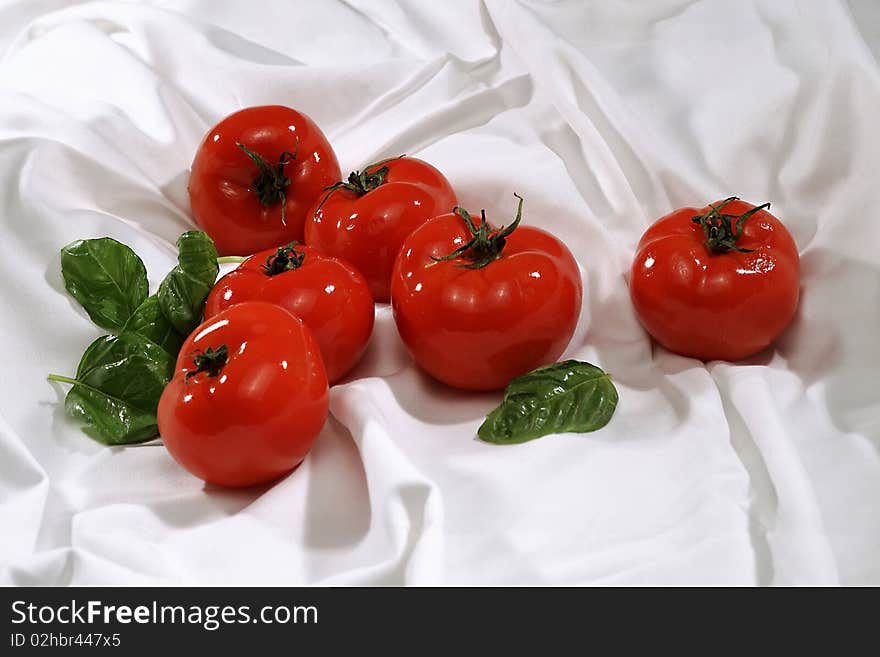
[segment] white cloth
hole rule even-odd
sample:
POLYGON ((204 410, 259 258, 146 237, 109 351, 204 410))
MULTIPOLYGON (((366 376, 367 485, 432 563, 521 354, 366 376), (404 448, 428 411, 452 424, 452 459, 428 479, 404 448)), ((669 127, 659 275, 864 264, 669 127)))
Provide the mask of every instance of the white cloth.
POLYGON ((661 0, 651 3, 462 1, 226 2, 187 0, 173 3, 5 3, 0 10, 0 166, 3 254, 0 258, 0 582, 30 584, 880 584, 880 339, 880 226, 878 204, 880 74, 845 4, 828 0, 661 0), (407 153, 427 159, 447 174, 467 208, 484 208, 500 222, 513 214, 515 190, 526 198, 524 221, 552 230, 568 244, 583 267, 586 304, 567 354, 610 370, 621 394, 618 410, 608 427, 594 434, 553 436, 515 447, 496 447, 475 441, 475 429, 501 396, 455 393, 416 371, 399 341, 388 306, 380 307, 371 348, 352 380, 331 390, 331 419, 306 463, 278 485, 246 492, 207 488, 176 465, 161 445, 108 449, 88 439, 63 413, 64 386, 46 382, 47 372, 72 373, 84 348, 101 333, 63 290, 57 250, 74 239, 110 235, 132 246, 146 262, 153 290, 175 261, 175 239, 192 225, 186 193, 187 171, 199 140, 211 125, 241 106, 287 104, 308 113, 327 133, 346 172, 381 157, 407 153), (802 255, 802 299, 796 322, 772 350, 741 364, 702 363, 653 348, 631 311, 625 277, 636 243, 649 222, 676 207, 701 204, 733 194, 772 206, 793 234, 802 255))

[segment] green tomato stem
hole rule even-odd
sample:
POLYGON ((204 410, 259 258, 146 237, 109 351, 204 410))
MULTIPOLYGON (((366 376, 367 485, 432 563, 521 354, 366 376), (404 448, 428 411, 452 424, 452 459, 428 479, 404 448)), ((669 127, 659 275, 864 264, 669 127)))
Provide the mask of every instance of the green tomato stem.
POLYGON ((75 385, 80 384, 77 380, 66 376, 55 374, 50 374, 47 376, 47 380, 70 384, 75 385))
POLYGON ((268 257, 265 264, 260 267, 267 276, 272 276, 292 270, 296 270, 302 265, 305 258, 305 252, 294 250, 298 243, 292 240, 288 245, 278 248, 275 253, 268 257))
POLYGON ((91 391, 114 399, 119 399, 108 394, 90 385, 83 383, 77 379, 55 374, 49 374, 47 377, 48 380, 82 387, 91 391))
POLYGON ((770 203, 765 203, 749 210, 739 215, 722 214, 721 210, 730 202, 740 200, 739 197, 733 196, 725 199, 716 205, 709 205, 710 210, 705 214, 692 217, 692 221, 702 226, 706 239, 705 245, 711 254, 722 254, 732 250, 744 253, 754 252, 754 249, 747 249, 740 247, 737 243, 743 232, 743 225, 748 218, 760 211, 770 207, 770 203))
POLYGON ((259 173, 252 183, 254 191, 262 205, 267 208, 281 202, 281 224, 286 226, 285 212, 286 202, 286 192, 291 183, 290 179, 285 174, 284 168, 288 164, 296 160, 299 146, 299 139, 297 135, 295 149, 293 153, 286 151, 282 152, 279 158, 278 164, 274 167, 260 155, 240 142, 236 142, 236 146, 240 148, 253 162, 257 167, 259 173))
POLYGON ((314 212, 319 211, 332 193, 338 189, 345 189, 354 193, 360 197, 382 185, 389 170, 385 164, 402 158, 406 155, 402 155, 385 159, 368 165, 361 170, 351 172, 347 181, 340 181, 324 188, 327 192, 314 212))
POLYGON ((522 216, 523 198, 514 192, 519 201, 515 220, 509 226, 494 230, 486 220, 485 210, 481 210, 482 220, 478 228, 473 222, 468 212, 459 206, 454 207, 453 212, 461 217, 472 235, 471 240, 451 253, 443 257, 431 257, 436 262, 451 260, 462 258, 468 260, 468 263, 455 265, 456 267, 470 269, 479 269, 500 258, 506 242, 506 238, 519 226, 522 216))

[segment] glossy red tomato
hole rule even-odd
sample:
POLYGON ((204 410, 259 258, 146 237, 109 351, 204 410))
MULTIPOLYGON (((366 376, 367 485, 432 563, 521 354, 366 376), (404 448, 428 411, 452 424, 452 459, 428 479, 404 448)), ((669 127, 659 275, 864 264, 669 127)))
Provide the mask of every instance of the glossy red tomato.
POLYGON ((739 360, 763 350, 789 325, 795 313, 799 295, 799 259, 797 247, 786 228, 766 209, 769 205, 756 206, 732 197, 701 209, 682 208, 663 217, 650 227, 639 242, 631 271, 630 292, 637 315, 645 328, 661 345, 676 353, 704 360, 739 360))
POLYGON ((391 273, 395 259, 405 238, 416 228, 432 217, 451 211, 458 201, 449 182, 438 170, 426 162, 412 157, 400 157, 368 166, 362 172, 352 172, 347 182, 340 182, 316 204, 305 227, 306 244, 352 263, 366 277, 375 301, 385 302, 389 301, 391 273))
POLYGON ((164 390, 158 406, 158 425, 164 444, 177 462, 194 475, 208 482, 228 487, 243 487, 273 480, 290 471, 304 459, 325 422, 328 410, 328 385, 317 343, 303 322, 278 305, 259 302, 248 302, 233 306, 204 322, 185 340, 178 357, 174 377, 164 390))
POLYGON ((221 255, 246 255, 295 240, 302 241, 305 216, 326 187, 340 179, 340 169, 334 152, 321 130, 309 117, 291 108, 280 106, 259 106, 241 110, 227 117, 209 131, 200 146, 193 161, 188 191, 195 222, 212 237, 221 255))
POLYGON ((367 283, 361 274, 346 262, 321 253, 307 246, 291 244, 285 247, 263 251, 249 258, 236 269, 220 279, 209 294, 205 309, 205 319, 210 318, 236 303, 258 300, 277 304, 302 319, 312 331, 319 345, 330 384, 335 383, 355 365, 362 355, 370 338, 374 321, 374 305, 367 283))
POLYGON ((505 387, 511 379, 558 359, 573 335, 581 307, 582 287, 577 263, 567 248, 554 236, 536 227, 518 226, 523 205, 521 198, 516 219, 508 228, 497 230, 483 219, 474 224, 464 209, 438 217, 417 228, 406 240, 395 265, 392 280, 392 306, 399 333, 417 363, 431 375, 448 385, 469 390, 491 390, 505 387))

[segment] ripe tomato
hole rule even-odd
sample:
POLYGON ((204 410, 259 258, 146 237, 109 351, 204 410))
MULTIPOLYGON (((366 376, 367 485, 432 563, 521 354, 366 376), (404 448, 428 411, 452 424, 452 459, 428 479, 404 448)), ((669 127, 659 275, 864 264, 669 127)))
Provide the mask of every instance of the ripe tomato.
POLYGON ((315 339, 302 321, 277 305, 259 302, 249 302, 232 306, 198 326, 184 343, 178 357, 174 376, 163 392, 158 405, 158 426, 165 445, 177 462, 194 475, 210 483, 233 487, 249 486, 273 480, 290 471, 304 459, 325 422, 328 411, 328 388, 326 376, 315 339))
POLYGON ((431 218, 451 210, 458 202, 449 182, 436 168, 419 159, 402 156, 367 166, 361 171, 351 173, 347 182, 338 182, 318 202, 305 226, 305 239, 307 244, 352 263, 366 277, 375 301, 389 302, 391 273, 395 259, 405 238, 416 228, 431 218))
POLYGON ((577 263, 567 248, 555 237, 541 229, 519 225, 522 209, 521 198, 515 221, 507 228, 495 229, 483 218, 476 226, 463 208, 431 220, 414 231, 405 241, 394 267, 392 282, 392 306, 399 333, 417 363, 431 375, 449 385, 468 390, 491 390, 505 387, 511 379, 557 359, 568 344, 575 329, 581 305, 582 287, 577 263))
POLYGON ((280 106, 259 106, 241 110, 227 117, 208 132, 195 155, 189 182, 189 195, 195 222, 212 237, 221 255, 244 255, 303 238, 303 225, 308 211, 326 187, 338 180, 341 174, 335 154, 323 133, 310 118, 291 108, 280 106))
POLYGON ((786 228, 766 209, 770 203, 756 207, 734 196, 701 209, 683 208, 662 217, 648 229, 639 242, 631 272, 630 293, 636 312, 645 329, 664 347, 679 354, 705 360, 738 360, 759 352, 772 343, 793 319, 799 296, 799 258, 796 245, 786 228))
POLYGON ((364 277, 348 263, 321 253, 309 247, 292 243, 285 247, 263 251, 249 258, 236 269, 220 279, 209 294, 205 309, 205 319, 210 318, 234 304, 255 300, 275 303, 302 319, 312 331, 319 345, 330 384, 335 383, 354 366, 363 354, 372 331, 374 320, 373 300, 364 277))

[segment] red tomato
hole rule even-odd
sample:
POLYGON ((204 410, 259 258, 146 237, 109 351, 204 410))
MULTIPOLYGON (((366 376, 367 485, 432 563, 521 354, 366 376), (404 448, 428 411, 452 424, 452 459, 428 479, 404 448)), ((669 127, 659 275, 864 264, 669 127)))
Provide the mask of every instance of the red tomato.
POLYGON ((249 258, 236 269, 220 279, 209 294, 205 309, 205 319, 210 318, 234 304, 255 300, 277 304, 302 319, 312 331, 319 345, 329 382, 334 384, 355 365, 362 355, 372 332, 374 320, 374 305, 368 286, 363 276, 349 264, 308 247, 292 243, 285 247, 263 251, 249 258))
POLYGON ((236 304, 204 322, 185 341, 177 359, 175 375, 163 392, 158 407, 158 425, 164 444, 176 461, 191 473, 207 482, 230 487, 249 486, 273 480, 292 470, 304 459, 325 422, 328 411, 328 386, 324 368, 315 339, 302 321, 277 305, 259 302, 236 304))
POLYGON ((491 390, 505 387, 511 379, 558 359, 573 335, 581 306, 582 286, 577 263, 567 248, 554 236, 536 227, 518 226, 522 209, 521 198, 516 219, 507 229, 495 229, 483 219, 475 225, 463 209, 433 219, 415 230, 406 240, 395 265, 392 280, 392 306, 399 333, 417 363, 431 375, 449 385, 468 390, 491 390))
POLYGON ((260 106, 241 110, 227 117, 209 131, 200 146, 193 161, 189 184, 190 201, 195 222, 212 237, 221 255, 245 255, 303 238, 303 226, 307 213, 326 187, 337 181, 341 174, 334 151, 317 125, 304 114, 284 106, 260 106))
POLYGON ((630 293, 637 315, 645 328, 661 345, 679 354, 704 360, 738 360, 759 352, 772 343, 791 321, 796 310, 799 294, 799 258, 796 245, 786 228, 766 209, 770 203, 757 207, 734 196, 702 209, 682 208, 662 217, 648 229, 639 242, 631 272, 630 293))
POLYGON ((391 273, 395 259, 405 238, 416 228, 431 218, 451 210, 458 202, 449 182, 437 169, 422 160, 404 156, 367 166, 363 171, 350 174, 348 181, 338 183, 319 200, 304 228, 306 244, 352 263, 366 277, 375 301, 389 302, 391 273))

